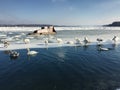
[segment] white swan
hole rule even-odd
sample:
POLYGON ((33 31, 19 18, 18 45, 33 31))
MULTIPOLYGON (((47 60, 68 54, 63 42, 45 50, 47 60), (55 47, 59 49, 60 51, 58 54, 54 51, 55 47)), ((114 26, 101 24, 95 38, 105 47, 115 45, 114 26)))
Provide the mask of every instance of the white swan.
POLYGON ((76 44, 81 44, 81 42, 79 38, 75 37, 76 44))
POLYGON ((63 40, 60 38, 56 38, 57 42, 59 43, 63 43, 63 40))
POLYGON ((48 40, 43 41, 45 42, 45 45, 48 45, 48 40))
POLYGON ((72 41, 68 41, 67 44, 74 44, 74 42, 72 41))
POLYGON ((30 43, 30 39, 25 39, 23 40, 25 44, 26 44, 30 43))
POLYGON ((116 36, 114 36, 112 40, 114 41, 114 44, 116 44, 116 42, 120 39, 116 36))
POLYGON ((95 39, 98 41, 98 46, 100 46, 102 41, 104 40, 100 38, 95 39))
POLYGON ((85 45, 86 46, 89 42, 90 44, 90 40, 86 37, 84 37, 84 41, 83 41, 85 45))
POLYGON ((28 50, 27 55, 34 55, 38 53, 37 51, 30 51, 29 47, 28 49, 27 47, 27 52, 28 50))
POLYGON ((8 41, 4 41, 4 47, 7 48, 10 44, 8 41))
POLYGON ((48 38, 44 38, 44 41, 45 45, 48 45, 49 41, 48 42, 49 39, 48 38))

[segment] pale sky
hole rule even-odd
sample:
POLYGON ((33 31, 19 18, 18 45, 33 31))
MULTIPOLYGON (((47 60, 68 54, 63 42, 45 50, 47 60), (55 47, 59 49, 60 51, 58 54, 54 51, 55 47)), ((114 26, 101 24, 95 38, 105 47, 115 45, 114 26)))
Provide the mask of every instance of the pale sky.
POLYGON ((0 0, 0 24, 44 24, 63 25, 100 25, 112 23, 114 21, 120 21, 120 0, 0 0))

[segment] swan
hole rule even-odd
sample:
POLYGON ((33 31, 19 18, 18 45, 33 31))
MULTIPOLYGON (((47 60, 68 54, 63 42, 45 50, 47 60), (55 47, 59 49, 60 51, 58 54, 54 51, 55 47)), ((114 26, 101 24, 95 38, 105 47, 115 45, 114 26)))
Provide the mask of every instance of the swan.
POLYGON ((72 41, 68 41, 67 44, 74 44, 74 42, 72 41))
POLYGON ((44 41, 46 46, 47 44, 48 46, 48 40, 47 39, 44 41))
POLYGON ((76 44, 81 44, 81 42, 79 38, 75 37, 76 44))
POLYGON ((25 39, 23 40, 25 44, 26 44, 30 43, 30 39, 25 39))
POLYGON ((10 44, 8 41, 4 41, 4 47, 7 48, 10 44))
POLYGON ((89 39, 86 37, 84 37, 84 41, 83 41, 86 46, 89 42, 90 43, 89 39))
POLYGON ((63 43, 63 40, 60 38, 56 38, 57 42, 59 43, 63 43))
POLYGON ((48 43, 48 38, 45 38, 44 41, 45 45, 48 45, 49 41, 48 43))
POLYGON ((100 38, 95 39, 98 41, 98 45, 101 45, 101 42, 104 40, 100 38))
POLYGON ((30 51, 29 47, 28 49, 27 47, 27 52, 28 50, 27 55, 34 55, 38 53, 37 51, 30 51))
POLYGON ((116 36, 114 36, 112 40, 114 41, 114 44, 116 44, 116 42, 120 39, 116 36))
POLYGON ((103 39, 97 38, 98 43, 99 42, 103 41, 103 39))
POLYGON ((16 58, 20 55, 19 54, 17 51, 10 51, 9 55, 10 55, 11 58, 16 58))

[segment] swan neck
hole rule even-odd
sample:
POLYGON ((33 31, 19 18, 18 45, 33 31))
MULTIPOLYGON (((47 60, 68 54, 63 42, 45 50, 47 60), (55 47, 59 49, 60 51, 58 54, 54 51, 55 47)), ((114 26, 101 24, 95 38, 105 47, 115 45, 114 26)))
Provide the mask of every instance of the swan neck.
POLYGON ((31 49, 27 48, 27 51, 30 52, 30 50, 31 49))

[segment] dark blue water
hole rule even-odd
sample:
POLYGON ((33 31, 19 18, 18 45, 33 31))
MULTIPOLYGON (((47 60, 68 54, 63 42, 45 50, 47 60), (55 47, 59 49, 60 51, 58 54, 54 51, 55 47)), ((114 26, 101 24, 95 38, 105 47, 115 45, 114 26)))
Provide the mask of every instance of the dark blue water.
POLYGON ((30 50, 35 50, 39 52, 36 56, 27 56, 27 52, 24 48, 24 50, 17 50, 20 54, 19 58, 14 59, 10 58, 6 51, 0 51, 0 90, 115 90, 120 87, 120 46, 118 46, 111 50, 107 51, 98 51, 96 46, 90 46, 86 47, 63 47, 43 49, 37 49, 35 48, 30 50))

